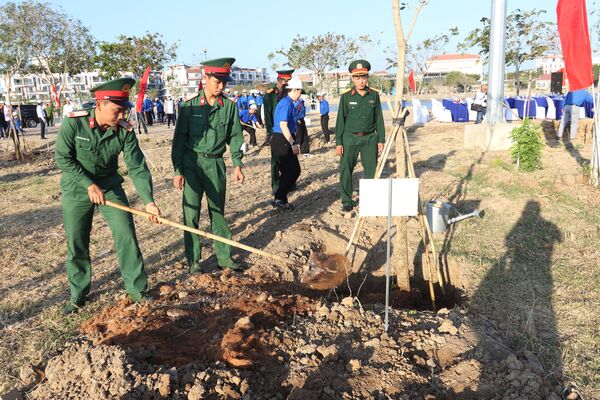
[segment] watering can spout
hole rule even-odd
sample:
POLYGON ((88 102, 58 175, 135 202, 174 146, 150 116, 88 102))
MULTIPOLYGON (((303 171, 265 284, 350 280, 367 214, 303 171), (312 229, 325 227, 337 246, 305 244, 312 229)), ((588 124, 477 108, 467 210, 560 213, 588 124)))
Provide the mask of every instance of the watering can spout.
POLYGON ((474 210, 474 211, 468 214, 460 215, 456 217, 449 219, 447 223, 450 225, 463 220, 474 217, 478 217, 483 218, 484 214, 484 211, 474 210))

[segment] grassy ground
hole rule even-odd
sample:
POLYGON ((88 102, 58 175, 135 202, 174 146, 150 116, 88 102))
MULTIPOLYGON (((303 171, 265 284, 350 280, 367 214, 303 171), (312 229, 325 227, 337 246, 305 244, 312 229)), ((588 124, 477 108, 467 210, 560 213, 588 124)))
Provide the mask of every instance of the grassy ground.
MULTIPOLYGON (((462 222, 451 232, 437 236, 438 247, 443 247, 460 277, 454 284, 467 292, 468 299, 464 305, 477 314, 490 320, 510 348, 532 351, 540 356, 549 375, 559 380, 574 381, 586 398, 600 398, 600 318, 596 308, 600 302, 597 240, 600 217, 598 192, 584 183, 582 160, 589 157, 591 145, 580 138, 570 146, 553 142, 544 149, 544 168, 536 173, 522 173, 516 170, 506 152, 484 153, 462 148, 462 124, 430 124, 411 131, 410 139, 423 199, 437 198, 450 201, 464 213, 477 208, 487 211, 483 219, 462 222)), ((82 322, 124 294, 110 232, 101 217, 95 217, 90 250, 94 266, 92 302, 79 315, 66 319, 59 313, 69 295, 63 268, 66 252, 60 207, 59 174, 50 155, 42 154, 29 163, 4 162, 0 164, 0 317, 0 393, 21 383, 20 367, 30 364, 41 364, 75 334, 82 322)), ((334 232, 346 237, 352 222, 339 213, 336 187, 337 167, 332 145, 321 148, 315 144, 315 157, 302 161, 304 184, 291 200, 306 206, 293 215, 298 221, 275 221, 263 210, 270 195, 267 151, 248 159, 246 171, 248 183, 240 188, 229 181, 227 215, 235 237, 259 248, 278 248, 276 231, 307 219, 318 218, 334 232)), ((137 220, 138 235, 152 284, 163 279, 179 279, 184 276, 181 264, 183 253, 180 232, 137 220)), ((170 188, 170 135, 164 127, 155 127, 141 142, 157 169, 153 172, 156 196, 164 214, 171 219, 179 220, 180 194, 170 188)), ((411 220, 409 226, 411 249, 417 249, 417 223, 411 220)), ((133 206, 142 206, 128 180, 125 187, 133 206)), ((544 126, 550 137, 552 127, 544 126)), ((212 249, 207 249, 207 257, 212 257, 212 249)))

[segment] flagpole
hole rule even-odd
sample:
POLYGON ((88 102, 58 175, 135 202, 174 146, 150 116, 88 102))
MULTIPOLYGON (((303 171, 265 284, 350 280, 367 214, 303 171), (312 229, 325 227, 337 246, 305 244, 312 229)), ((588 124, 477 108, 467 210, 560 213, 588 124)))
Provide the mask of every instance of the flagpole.
POLYGON ((594 115, 594 127, 592 155, 591 165, 591 169, 590 184, 591 184, 597 187, 600 185, 600 146, 598 134, 600 133, 599 126, 599 115, 600 91, 597 85, 600 84, 600 78, 596 86, 592 85, 592 96, 594 115))

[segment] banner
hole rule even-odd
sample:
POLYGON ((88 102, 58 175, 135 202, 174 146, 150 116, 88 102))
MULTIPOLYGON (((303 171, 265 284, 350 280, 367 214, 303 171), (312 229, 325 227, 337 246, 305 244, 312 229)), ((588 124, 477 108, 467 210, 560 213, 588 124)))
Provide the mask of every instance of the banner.
POLYGON ((408 77, 408 80, 410 88, 412 93, 415 93, 416 91, 416 87, 415 83, 414 74, 413 70, 410 70, 408 77))
POLYGON ((569 86, 570 91, 585 89, 593 85, 593 77, 590 41, 585 0, 559 0, 556 8, 557 16, 557 23, 569 86))
POLYGON ((136 112, 141 112, 148 81, 150 70, 150 66, 148 66, 143 75, 141 80, 140 81, 140 88, 136 102, 136 112))
POLYGON ((56 88, 54 84, 52 84, 51 87, 52 98, 53 98, 56 108, 58 108, 60 111, 61 106, 59 96, 57 93, 56 88))

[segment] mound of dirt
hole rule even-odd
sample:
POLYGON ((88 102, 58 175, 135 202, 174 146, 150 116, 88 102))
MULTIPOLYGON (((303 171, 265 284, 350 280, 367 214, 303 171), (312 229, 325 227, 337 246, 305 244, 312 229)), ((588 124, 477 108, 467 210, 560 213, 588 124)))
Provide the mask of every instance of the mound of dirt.
POLYGON ((479 321, 472 321, 462 309, 418 312, 390 309, 390 329, 383 331, 383 306, 376 304, 363 305, 349 296, 337 303, 322 299, 319 294, 288 283, 284 285, 265 281, 258 285, 251 275, 202 274, 184 281, 158 285, 153 294, 156 300, 150 304, 134 305, 125 300, 87 321, 81 328, 82 337, 65 348, 61 354, 48 362, 44 379, 31 394, 32 399, 63 398, 85 399, 94 398, 147 399, 337 399, 366 398, 387 399, 442 398, 536 399, 555 398, 557 389, 548 382, 540 362, 530 353, 518 356, 499 345, 482 344, 488 337, 494 342, 492 327, 483 334, 475 330, 474 326, 485 326, 479 321))

